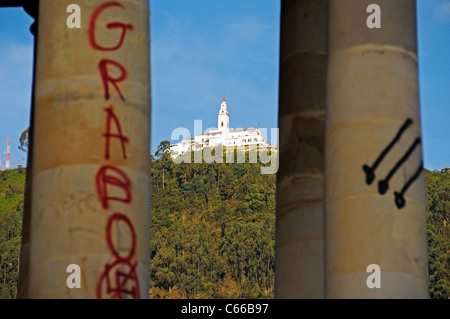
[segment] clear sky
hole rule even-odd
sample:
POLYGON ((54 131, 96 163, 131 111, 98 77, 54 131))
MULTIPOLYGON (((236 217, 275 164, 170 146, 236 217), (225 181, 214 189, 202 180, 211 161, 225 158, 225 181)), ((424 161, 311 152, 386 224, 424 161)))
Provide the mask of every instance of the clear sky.
MULTIPOLYGON (((202 119, 204 129, 217 126, 217 115, 222 97, 226 97, 230 118, 230 128, 246 128, 259 126, 270 129, 277 126, 280 0, 151 0, 151 59, 152 97, 151 148, 153 153, 161 140, 169 140, 173 129, 186 126, 193 133, 194 120, 202 119)), ((424 161, 425 167, 432 170, 450 166, 450 0, 417 0, 418 12, 419 65, 424 161)), ((21 132, 28 127, 31 92, 33 38, 29 30, 32 20, 22 9, 2 8, 0 14, 0 146, 2 161, 7 138, 11 136, 11 164, 14 168, 14 158, 19 165, 25 158, 25 153, 17 149, 21 132)))

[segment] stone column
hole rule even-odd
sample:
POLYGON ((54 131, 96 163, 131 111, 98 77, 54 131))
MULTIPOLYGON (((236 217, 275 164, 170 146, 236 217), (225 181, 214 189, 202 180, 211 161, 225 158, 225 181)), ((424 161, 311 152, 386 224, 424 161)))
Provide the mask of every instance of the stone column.
POLYGON ((32 159, 34 116, 34 83, 36 63, 36 39, 35 37, 34 48, 33 71, 33 82, 30 121, 30 127, 28 135, 28 151, 26 173, 24 202, 22 224, 22 233, 20 254, 19 271, 17 286, 17 299, 24 299, 28 297, 29 271, 30 245, 31 217, 32 172, 33 163, 32 159))
POLYGON ((29 279, 30 244, 31 211, 31 197, 32 191, 31 187, 32 183, 32 170, 33 162, 32 158, 33 140, 34 116, 34 101, 35 91, 34 87, 35 83, 37 43, 38 13, 39 3, 30 3, 24 5, 24 10, 35 20, 30 27, 30 32, 34 35, 33 48, 33 75, 31 101, 30 124, 28 136, 28 151, 26 173, 24 202, 22 224, 22 233, 19 266, 19 271, 17 283, 17 299, 24 299, 28 297, 29 279))
POLYGON ((281 11, 280 66, 279 105, 279 124, 280 138, 279 155, 280 165, 277 178, 277 200, 275 297, 280 298, 324 298, 323 190, 324 150, 326 85, 328 0, 283 0, 281 11))
POLYGON ((416 13, 415 0, 374 0, 369 2, 358 0, 331 0, 329 15, 329 51, 327 95, 326 148, 325 172, 326 176, 325 198, 326 278, 326 298, 424 298, 428 296, 425 186, 423 174, 417 68, 416 13), (381 10, 381 28, 368 28, 366 21, 373 11, 367 12, 368 4, 377 4, 381 10), (378 265, 381 270, 380 283, 382 288, 368 288, 376 282, 366 268, 372 264, 378 265))
POLYGON ((41 0, 39 11, 39 30, 36 67, 32 181, 29 298, 148 298, 150 202, 150 183, 148 173, 148 155, 150 151, 150 106, 149 7, 148 0, 121 0, 117 1, 83 0, 76 1, 81 10, 81 28, 67 28, 66 21, 69 15, 65 10, 73 1, 41 0), (74 270, 68 265, 79 265, 81 275, 80 288, 69 288, 77 283, 74 270))

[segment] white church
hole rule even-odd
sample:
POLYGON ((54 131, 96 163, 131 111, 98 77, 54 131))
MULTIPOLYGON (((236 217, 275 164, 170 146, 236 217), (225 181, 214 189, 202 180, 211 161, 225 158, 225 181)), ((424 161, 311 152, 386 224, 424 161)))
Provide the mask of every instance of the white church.
POLYGON ((170 151, 173 158, 191 151, 197 151, 207 147, 213 148, 219 145, 229 148, 234 147, 238 150, 249 150, 257 147, 260 149, 264 148, 273 151, 277 151, 277 146, 271 146, 262 134, 260 128, 255 128, 230 131, 229 126, 230 121, 225 98, 223 98, 218 116, 218 128, 214 130, 210 130, 203 134, 195 135, 193 139, 184 140, 176 144, 170 145, 170 151))

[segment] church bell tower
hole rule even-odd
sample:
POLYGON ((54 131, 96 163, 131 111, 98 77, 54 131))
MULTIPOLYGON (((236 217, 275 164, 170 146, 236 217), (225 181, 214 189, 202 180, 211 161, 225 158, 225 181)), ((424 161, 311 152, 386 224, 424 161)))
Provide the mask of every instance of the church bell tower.
POLYGON ((228 138, 229 128, 229 118, 226 101, 224 97, 220 108, 220 109, 218 117, 218 130, 222 132, 222 136, 223 140, 228 138))

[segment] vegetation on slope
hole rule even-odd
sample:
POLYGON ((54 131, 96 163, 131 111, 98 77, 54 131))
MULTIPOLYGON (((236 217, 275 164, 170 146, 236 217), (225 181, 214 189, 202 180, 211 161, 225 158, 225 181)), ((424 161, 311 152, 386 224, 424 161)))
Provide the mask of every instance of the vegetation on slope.
POLYGON ((430 297, 434 299, 450 299, 450 173, 425 170, 427 201, 427 227, 428 249, 428 264, 430 297))
POLYGON ((0 171, 0 299, 15 298, 17 290, 16 283, 18 274, 22 224, 22 216, 24 197, 25 169, 15 169, 17 170, 0 171))
POLYGON ((153 162, 152 177, 151 272, 151 298, 273 298, 274 278, 275 189, 276 184, 275 175, 260 175, 260 164, 249 164, 247 159, 245 164, 193 163, 174 164, 167 154, 158 153, 162 156, 153 162))

